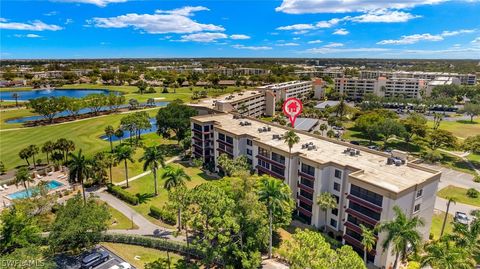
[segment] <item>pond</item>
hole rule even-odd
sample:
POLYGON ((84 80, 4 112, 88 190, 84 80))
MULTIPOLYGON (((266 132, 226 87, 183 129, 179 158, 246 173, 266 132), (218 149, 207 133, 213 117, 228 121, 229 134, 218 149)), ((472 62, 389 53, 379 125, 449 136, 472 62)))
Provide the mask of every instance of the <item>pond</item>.
MULTIPOLYGON (((30 116, 10 119, 5 121, 7 123, 23 123, 31 121, 41 120, 45 118, 44 117, 40 115, 36 115, 34 116, 30 116)), ((58 113, 54 118, 69 116, 71 115, 66 111, 65 111, 58 113)), ((89 108, 86 108, 79 110, 79 115, 80 115, 92 112, 93 111, 89 108)), ((170 102, 155 102, 155 107, 164 107, 170 102)), ((100 108, 100 111, 105 111, 111 109, 107 106, 100 108)), ((125 104, 126 105, 121 105, 120 108, 126 108, 130 106, 125 104)), ((144 106, 147 104, 145 103, 140 103, 140 106, 144 106)))
MULTIPOLYGON (((145 129, 140 132, 141 135, 156 132, 158 129, 158 127, 156 123, 156 119, 155 118, 151 118, 149 119, 151 126, 151 128, 149 129, 145 129)), ((131 135, 129 131, 128 130, 124 130, 124 135, 121 139, 127 139, 131 137, 131 135)), ((109 141, 109 140, 108 136, 104 135, 100 136, 100 139, 107 141, 109 141)), ((119 141, 120 139, 121 138, 114 136, 112 137, 112 141, 119 141)), ((131 134, 134 135, 136 134, 131 134)))
POLYGON ((13 101, 14 99, 12 96, 13 93, 17 93, 19 95, 18 100, 21 101, 26 101, 30 99, 34 99, 44 97, 61 97, 63 96, 77 98, 81 98, 86 96, 90 94, 107 94, 111 93, 118 94, 120 93, 115 91, 110 91, 103 89, 37 89, 39 90, 23 91, 6 91, 0 92, 0 100, 13 101))

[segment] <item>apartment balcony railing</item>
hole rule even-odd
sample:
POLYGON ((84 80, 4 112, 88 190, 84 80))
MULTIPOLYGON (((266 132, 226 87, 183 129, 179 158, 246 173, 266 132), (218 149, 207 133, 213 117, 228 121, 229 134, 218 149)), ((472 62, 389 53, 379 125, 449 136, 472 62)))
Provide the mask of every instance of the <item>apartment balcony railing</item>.
POLYGON ((233 144, 227 142, 219 139, 215 140, 219 143, 223 144, 227 146, 233 147, 233 144))
POLYGON ((312 194, 314 193, 314 189, 305 185, 301 183, 297 183, 297 186, 301 189, 307 192, 312 194))
POLYGON ((300 207, 297 207, 297 210, 303 214, 309 217, 313 216, 312 215, 312 213, 307 210, 304 209, 300 207))
POLYGON ((362 213, 350 208, 347 208, 345 212, 354 216, 366 222, 367 223, 372 224, 370 225, 375 226, 379 221, 372 218, 362 213))
POLYGON ((270 170, 262 166, 258 165, 256 166, 257 170, 258 170, 264 173, 268 174, 272 176, 283 180, 284 178, 285 180, 285 177, 270 170))
POLYGON ((262 155, 258 155, 257 153, 256 157, 272 164, 280 168, 285 168, 285 165, 281 163, 275 161, 269 158, 262 155))
POLYGON ((228 155, 233 158, 233 152, 229 152, 226 150, 219 148, 217 148, 217 152, 218 150, 221 154, 224 153, 228 155))
POLYGON ((315 177, 309 174, 305 173, 300 170, 298 171, 298 175, 304 177, 313 181, 315 180, 315 177))
POLYGON ((298 200, 299 200, 307 204, 312 205, 313 205, 313 201, 307 198, 300 195, 297 195, 298 200))
POLYGON ((209 131, 204 131, 193 128, 192 130, 197 133, 202 134, 207 134, 211 132, 209 131))
POLYGON ((381 213, 382 211, 382 207, 379 206, 361 198, 350 193, 350 194, 347 195, 347 199, 348 199, 369 209, 378 213, 381 213))

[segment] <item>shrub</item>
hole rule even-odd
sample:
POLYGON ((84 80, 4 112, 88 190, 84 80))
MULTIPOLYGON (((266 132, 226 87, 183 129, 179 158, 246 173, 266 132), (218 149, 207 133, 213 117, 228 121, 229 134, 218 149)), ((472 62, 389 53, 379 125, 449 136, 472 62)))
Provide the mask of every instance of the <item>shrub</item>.
POLYGON ((150 209, 150 215, 155 218, 161 220, 167 224, 172 225, 176 225, 176 218, 175 214, 168 210, 164 208, 160 208, 153 206, 151 206, 150 209))
POLYGON ((442 159, 442 155, 437 151, 428 150, 422 154, 424 155, 422 156, 425 161, 430 163, 434 163, 442 159))
POLYGON ((407 269, 420 269, 420 264, 418 262, 414 261, 410 261, 408 264, 407 269))
POLYGON ((139 202, 139 201, 138 197, 135 196, 128 192, 124 190, 119 186, 114 186, 116 185, 109 184, 107 187, 108 192, 109 192, 113 195, 122 200, 133 205, 137 205, 139 202))
POLYGON ((478 175, 474 177, 474 182, 479 183, 480 183, 480 175, 478 175))
POLYGON ((471 188, 467 190, 467 196, 471 198, 478 198, 479 196, 480 191, 479 193, 479 191, 473 188, 471 188))

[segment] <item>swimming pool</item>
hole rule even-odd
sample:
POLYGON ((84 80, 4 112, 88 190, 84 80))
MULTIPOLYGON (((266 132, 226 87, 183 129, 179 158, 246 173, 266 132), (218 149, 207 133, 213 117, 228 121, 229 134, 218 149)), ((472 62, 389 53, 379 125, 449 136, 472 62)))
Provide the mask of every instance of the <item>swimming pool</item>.
MULTIPOLYGON (((38 187, 35 187, 28 189, 28 193, 27 194, 27 190, 24 190, 20 191, 7 195, 8 198, 13 200, 14 199, 21 199, 29 197, 33 196, 32 195, 32 193, 34 193, 38 192, 38 187)), ((63 184, 55 180, 53 180, 48 182, 47 181, 46 187, 48 191, 53 190, 59 188, 65 184, 63 184)))

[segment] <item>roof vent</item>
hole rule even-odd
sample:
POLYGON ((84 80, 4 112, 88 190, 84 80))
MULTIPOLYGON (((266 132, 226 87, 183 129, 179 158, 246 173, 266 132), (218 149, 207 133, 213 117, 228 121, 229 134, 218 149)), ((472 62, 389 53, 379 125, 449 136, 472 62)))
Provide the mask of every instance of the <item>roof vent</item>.
POLYGON ((276 140, 274 139, 280 139, 279 135, 277 134, 273 134, 272 137, 272 139, 276 140))
POLYGON ((261 133, 263 132, 263 129, 262 128, 258 128, 258 132, 261 133))
POLYGON ((240 122, 239 125, 244 126, 246 124, 244 122, 240 122))

